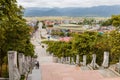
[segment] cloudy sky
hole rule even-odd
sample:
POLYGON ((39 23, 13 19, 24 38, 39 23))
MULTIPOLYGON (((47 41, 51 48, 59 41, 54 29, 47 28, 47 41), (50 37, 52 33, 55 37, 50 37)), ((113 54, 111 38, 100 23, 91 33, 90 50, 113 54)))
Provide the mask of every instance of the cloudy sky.
POLYGON ((89 7, 103 5, 120 5, 120 0, 16 0, 18 1, 18 5, 19 4, 26 8, 29 7, 61 7, 59 8, 68 7, 89 7))

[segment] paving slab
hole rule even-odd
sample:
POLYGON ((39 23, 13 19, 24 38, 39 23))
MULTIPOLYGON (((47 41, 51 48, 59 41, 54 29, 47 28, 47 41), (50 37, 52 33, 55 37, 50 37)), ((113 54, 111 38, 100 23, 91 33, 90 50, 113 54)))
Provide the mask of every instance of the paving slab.
POLYGON ((32 80, 41 80, 41 74, 40 69, 33 69, 32 74, 32 80))
POLYGON ((54 63, 50 63, 48 64, 41 64, 42 74, 42 80, 97 80, 105 78, 99 73, 100 72, 93 70, 95 71, 87 70, 81 70, 80 67, 76 67, 73 65, 62 64, 54 63))
POLYGON ((120 77, 117 76, 110 71, 106 69, 107 70, 84 70, 79 67, 77 67, 73 65, 64 64, 56 63, 44 63, 42 64, 41 65, 41 70, 42 68, 41 72, 42 76, 42 80, 120 80, 120 77))

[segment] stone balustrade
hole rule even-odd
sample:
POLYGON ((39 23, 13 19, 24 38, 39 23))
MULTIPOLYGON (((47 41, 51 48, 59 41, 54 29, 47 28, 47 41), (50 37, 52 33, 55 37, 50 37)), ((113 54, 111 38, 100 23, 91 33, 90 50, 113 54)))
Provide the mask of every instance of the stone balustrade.
POLYGON ((27 78, 27 75, 30 71, 31 67, 33 67, 31 63, 32 61, 33 63, 32 59, 33 60, 30 56, 26 56, 22 53, 18 53, 15 51, 8 51, 8 61, 9 75, 9 80, 20 80, 21 76, 21 75, 25 75, 27 78), (18 58, 17 56, 18 54, 18 58))

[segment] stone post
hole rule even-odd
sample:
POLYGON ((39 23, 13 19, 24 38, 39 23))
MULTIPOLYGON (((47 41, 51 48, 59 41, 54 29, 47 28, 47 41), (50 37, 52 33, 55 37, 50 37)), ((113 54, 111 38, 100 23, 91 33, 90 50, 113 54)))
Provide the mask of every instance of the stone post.
POLYGON ((58 63, 61 63, 61 59, 59 57, 58 59, 58 63))
POLYGON ((62 56, 61 59, 61 63, 63 63, 64 58, 62 56))
POLYGON ((65 64, 65 57, 63 57, 63 59, 62 63, 65 64))
POLYGON ((28 56, 25 56, 25 64, 26 72, 30 71, 29 70, 29 66, 30 68, 29 64, 29 60, 28 56))
POLYGON ((120 74, 120 58, 119 56, 119 61, 118 68, 119 70, 118 71, 120 74))
POLYGON ((56 63, 58 62, 58 57, 53 56, 53 62, 56 63))
POLYGON ((23 55, 23 60, 22 64, 23 70, 23 74, 27 73, 26 72, 26 68, 25 61, 26 63, 25 59, 25 55, 23 55))
POLYGON ((96 54, 93 54, 92 56, 92 60, 90 65, 91 65, 94 70, 96 63, 96 54))
POLYGON ((32 70, 34 67, 35 63, 34 62, 34 58, 32 58, 31 64, 32 66, 32 70))
POLYGON ((79 64, 79 55, 77 55, 76 58, 76 64, 79 64))
POLYGON ((71 62, 71 58, 69 56, 68 58, 68 62, 70 65, 71 62))
POLYGON ((106 52, 104 52, 104 57, 102 65, 105 69, 106 68, 109 66, 109 52, 104 51, 106 52))
POLYGON ((31 67, 31 63, 32 59, 31 56, 28 56, 29 63, 29 67, 31 67))
POLYGON ((86 55, 83 55, 83 66, 86 66, 86 55))
POLYGON ((69 64, 69 57, 66 57, 65 60, 65 64, 69 64))
POLYGON ((23 53, 19 53, 18 56, 19 68, 20 75, 23 75, 23 53))
POLYGON ((15 51, 8 51, 8 61, 9 75, 9 80, 20 80, 20 75, 18 71, 17 64, 17 52, 15 51))
POLYGON ((32 72, 32 57, 30 56, 28 56, 28 61, 29 71, 32 72))
POLYGON ((63 63, 66 64, 67 62, 67 57, 64 57, 64 59, 63 63))
POLYGON ((66 57, 65 60, 65 64, 68 63, 68 57, 66 57))
POLYGON ((71 64, 75 64, 74 59, 74 57, 72 57, 71 60, 71 64))

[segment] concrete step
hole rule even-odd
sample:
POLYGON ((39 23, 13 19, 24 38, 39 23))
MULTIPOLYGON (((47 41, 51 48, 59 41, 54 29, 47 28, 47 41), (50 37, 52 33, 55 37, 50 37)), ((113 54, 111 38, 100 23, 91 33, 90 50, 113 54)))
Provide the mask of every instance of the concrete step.
POLYGON ((39 69, 35 69, 35 67, 32 71, 32 72, 33 73, 28 75, 28 79, 26 80, 41 80, 42 79, 41 76, 41 70, 39 69))
POLYGON ((102 69, 97 71, 100 72, 102 76, 106 77, 107 78, 111 78, 118 77, 118 75, 112 71, 108 69, 102 69))
POLYGON ((51 56, 46 56, 42 57, 39 57, 38 60, 40 63, 52 63, 53 61, 53 57, 51 56))

